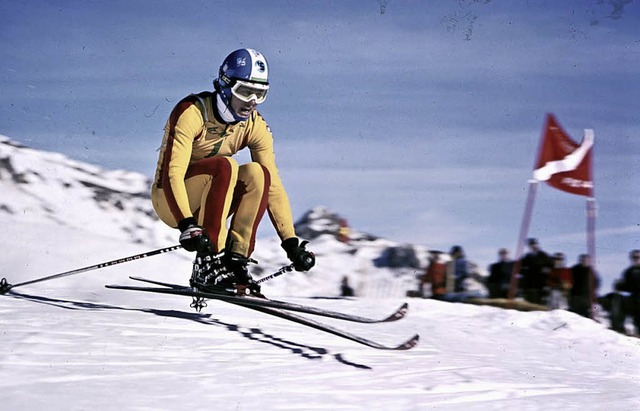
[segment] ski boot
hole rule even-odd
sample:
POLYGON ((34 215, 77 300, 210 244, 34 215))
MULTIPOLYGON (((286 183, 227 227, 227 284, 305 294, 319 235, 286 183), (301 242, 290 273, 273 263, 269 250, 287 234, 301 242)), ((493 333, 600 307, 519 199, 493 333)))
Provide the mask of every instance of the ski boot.
POLYGON ((227 270, 223 260, 225 253, 220 253, 216 255, 208 254, 197 254, 193 264, 192 275, 190 281, 190 286, 199 291, 215 293, 232 293, 235 288, 235 280, 234 273, 227 270))
POLYGON ((248 263, 257 263, 257 261, 240 255, 235 253, 229 253, 226 257, 226 269, 233 273, 235 282, 235 294, 241 296, 248 295, 260 298, 266 298, 261 292, 261 287, 251 276, 248 271, 248 263))

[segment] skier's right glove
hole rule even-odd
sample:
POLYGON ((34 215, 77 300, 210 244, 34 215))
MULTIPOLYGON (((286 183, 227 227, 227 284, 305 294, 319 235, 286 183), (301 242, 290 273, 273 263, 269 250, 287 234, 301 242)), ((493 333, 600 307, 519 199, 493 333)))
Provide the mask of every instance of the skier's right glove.
POLYGON ((179 241, 183 248, 189 251, 196 251, 200 254, 208 254, 212 253, 211 241, 205 230, 201 226, 197 225, 197 221, 193 217, 189 217, 182 220, 178 223, 178 227, 181 232, 179 239, 179 241))
POLYGON ((307 241, 299 243, 299 238, 293 237, 283 241, 281 245, 286 252, 288 257, 293 264, 296 271, 309 271, 315 264, 315 255, 306 249, 307 241))

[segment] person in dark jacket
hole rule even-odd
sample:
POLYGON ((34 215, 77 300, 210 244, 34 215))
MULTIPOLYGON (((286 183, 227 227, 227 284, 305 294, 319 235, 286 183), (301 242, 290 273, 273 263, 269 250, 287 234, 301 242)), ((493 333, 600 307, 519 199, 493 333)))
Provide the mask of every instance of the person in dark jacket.
POLYGON ((536 304, 543 304, 545 296, 545 290, 547 282, 547 277, 553 266, 553 260, 547 253, 541 250, 538 240, 534 238, 530 238, 526 241, 531 251, 525 255, 521 260, 520 273, 521 275, 520 286, 522 290, 524 299, 529 302, 536 304))
POLYGON ((613 291, 599 298, 598 301, 604 310, 608 312, 609 316, 610 328, 615 331, 626 334, 625 324, 628 310, 627 306, 628 302, 624 292, 620 289, 622 282, 621 280, 615 280, 613 286, 613 291))
POLYGON ((487 287, 489 291, 489 298, 507 298, 509 289, 510 280, 513 270, 514 262, 509 257, 509 253, 507 249, 503 248, 498 251, 499 260, 489 266, 489 276, 487 280, 487 287))
MULTIPOLYGON (((464 281, 469 277, 469 266, 463 248, 458 245, 452 247, 450 252, 451 260, 448 264, 449 277, 453 279, 453 289, 452 291, 456 293, 465 291, 464 281)), ((450 289, 450 284, 447 284, 447 288, 450 289)))
POLYGON ((631 265, 623 271, 621 279, 619 283, 619 290, 628 292, 630 295, 628 301, 628 305, 629 313, 633 319, 634 325, 636 329, 636 333, 640 335, 640 250, 636 249, 631 251, 630 255, 631 265))
POLYGON ((351 286, 349 282, 349 277, 345 275, 342 279, 340 288, 341 290, 341 296, 344 297, 353 297, 355 294, 354 290, 351 286))
POLYGON ((588 318, 592 318, 592 302, 594 301, 595 291, 599 285, 599 280, 591 265, 591 257, 587 254, 581 254, 578 259, 578 263, 571 268, 572 284, 569 295, 569 311, 573 312, 588 318))

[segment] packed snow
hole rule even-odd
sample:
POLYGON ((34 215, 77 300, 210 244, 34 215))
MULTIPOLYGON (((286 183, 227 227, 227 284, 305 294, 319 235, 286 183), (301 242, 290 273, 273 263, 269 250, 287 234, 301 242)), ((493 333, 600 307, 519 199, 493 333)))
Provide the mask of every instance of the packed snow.
MULTIPOLYGON (((192 255, 181 250, 35 284, 21 286, 0 297, 0 403, 3 410, 175 410, 205 409, 226 410, 523 410, 556 409, 571 410, 640 409, 640 340, 610 331, 606 325, 564 311, 528 312, 404 297, 411 275, 375 266, 372 261, 391 242, 372 238, 354 245, 343 244, 326 234, 312 241, 311 248, 318 253, 318 266, 309 273, 289 273, 265 283, 262 291, 279 299, 360 315, 383 317, 405 300, 410 304, 409 316, 395 323, 357 324, 322 318, 316 319, 387 345, 397 345, 418 332, 422 338, 418 346, 408 351, 377 350, 249 309, 213 301, 199 314, 189 307, 190 298, 106 289, 105 284, 135 284, 130 275, 185 284, 190 272, 192 255), (348 274, 360 297, 338 299, 339 281, 348 274)), ((13 284, 174 245, 175 233, 154 221, 143 193, 147 190, 144 177, 125 172, 107 172, 57 156, 16 147, 3 140, 0 145, 0 219, 2 223, 0 275, 13 284)), ((269 274, 287 262, 275 239, 267 238, 258 241, 256 277, 269 274)))

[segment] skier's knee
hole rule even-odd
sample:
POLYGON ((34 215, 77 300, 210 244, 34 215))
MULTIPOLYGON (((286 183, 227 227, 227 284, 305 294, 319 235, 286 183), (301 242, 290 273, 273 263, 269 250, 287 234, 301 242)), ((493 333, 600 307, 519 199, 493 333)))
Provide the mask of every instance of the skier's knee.
POLYGON ((245 181, 260 180, 269 180, 270 176, 269 172, 265 167, 260 164, 256 162, 250 162, 239 167, 239 178, 245 181))

